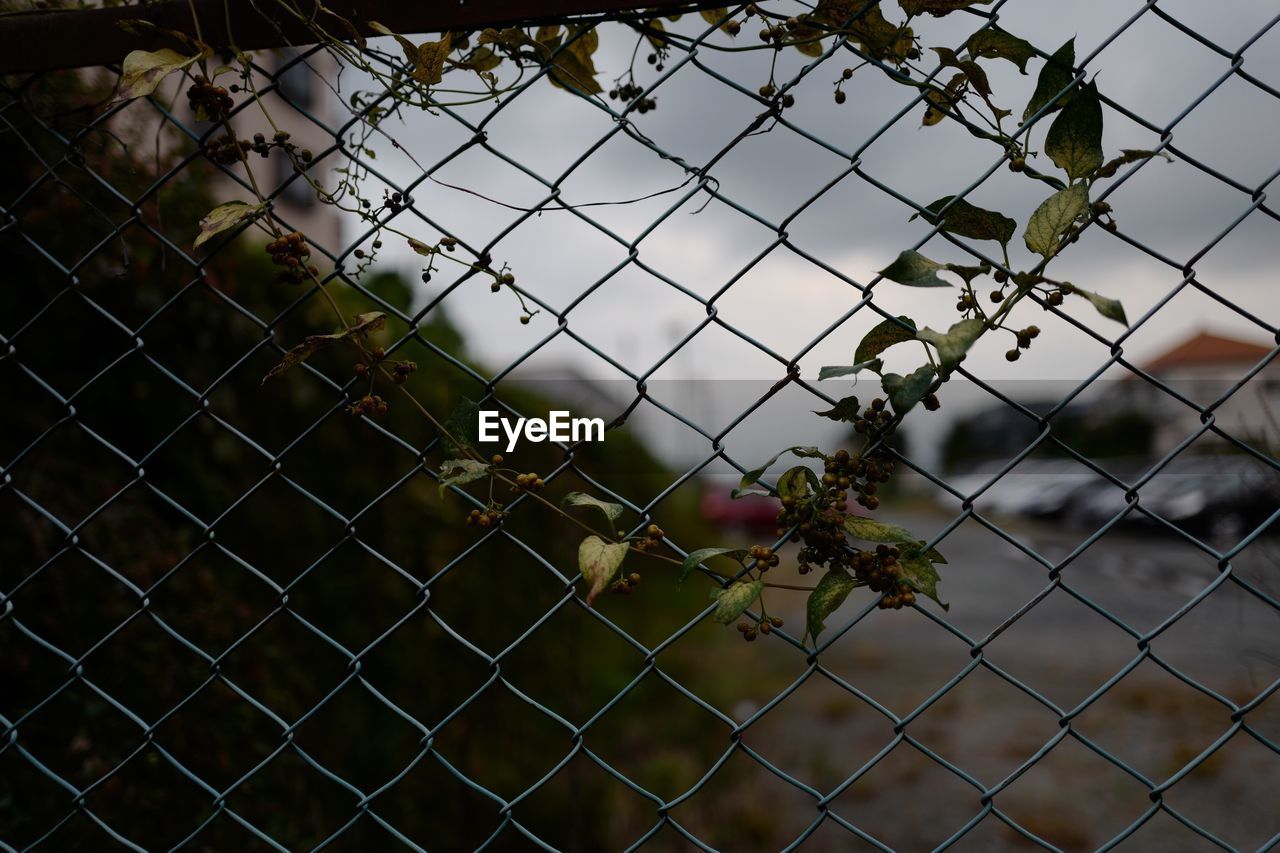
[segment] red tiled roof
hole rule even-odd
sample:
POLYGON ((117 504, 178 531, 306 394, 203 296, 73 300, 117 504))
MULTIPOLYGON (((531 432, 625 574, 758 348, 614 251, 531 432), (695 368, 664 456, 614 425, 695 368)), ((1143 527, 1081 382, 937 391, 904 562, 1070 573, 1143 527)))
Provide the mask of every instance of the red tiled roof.
POLYGON ((1271 352, 1272 347, 1231 338, 1227 338, 1201 332, 1152 360, 1142 368, 1149 373, 1160 373, 1182 367, 1237 363, 1255 364, 1271 352))

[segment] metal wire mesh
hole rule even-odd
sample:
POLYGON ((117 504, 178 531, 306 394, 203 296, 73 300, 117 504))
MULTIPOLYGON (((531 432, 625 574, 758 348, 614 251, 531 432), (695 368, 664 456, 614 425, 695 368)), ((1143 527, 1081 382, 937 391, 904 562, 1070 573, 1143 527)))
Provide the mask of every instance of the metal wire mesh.
MULTIPOLYGON (((1278 676, 1246 699, 1229 697, 1160 655, 1156 641, 1221 588, 1233 587, 1253 602, 1280 613, 1280 599, 1234 566, 1280 513, 1225 546, 1190 533, 1142 503, 1143 489, 1201 436, 1214 436, 1271 473, 1280 467, 1269 452, 1218 424, 1215 413, 1275 359, 1279 346, 1207 404, 1194 400, 1130 360, 1125 344, 1182 292, 1199 292, 1276 341, 1279 331, 1197 278, 1197 263, 1251 215, 1279 219, 1266 200, 1277 169, 1256 185, 1244 184, 1176 144, 1178 125, 1229 81, 1243 81, 1276 109, 1277 89, 1245 70, 1247 54, 1280 20, 1279 15, 1239 45, 1217 45, 1150 0, 1078 64, 1082 81, 1096 56, 1140 21, 1160 20, 1221 57, 1221 74, 1201 91, 1180 92, 1185 107, 1162 125, 1104 96, 1105 107, 1157 137, 1159 148, 1239 198, 1238 212, 1211 241, 1172 258, 1120 230, 1118 239, 1172 272, 1177 284, 1114 339, 1060 311, 1055 315, 1107 349, 1111 356, 1048 412, 1036 412, 964 367, 959 375, 1034 425, 1037 437, 974 490, 961 490, 905 453, 898 460, 959 503, 928 544, 944 549, 955 530, 975 523, 1021 554, 1038 579, 1036 592, 993 629, 974 634, 934 607, 918 608, 969 660, 905 714, 891 709, 824 662, 833 650, 864 635, 874 604, 846 616, 811 650, 791 627, 776 634, 800 668, 790 681, 745 715, 730 714, 702 696, 677 663, 712 608, 696 609, 656 637, 583 603, 575 567, 536 535, 510 526, 490 531, 464 547, 416 562, 377 518, 410 484, 437 480, 431 461, 438 445, 399 427, 371 425, 366 441, 394 449, 395 472, 353 498, 340 476, 318 481, 290 470, 290 460, 328 431, 360 389, 308 364, 306 418, 283 417, 275 432, 218 402, 227 389, 255 387, 261 369, 292 343, 285 335, 311 327, 314 288, 267 312, 240 286, 207 277, 222 248, 202 259, 154 208, 188 171, 207 168, 196 144, 214 135, 155 98, 141 105, 192 148, 154 176, 98 173, 82 152, 95 133, 110 137, 114 112, 49 114, 39 94, 57 74, 6 80, 0 122, 18 175, 35 177, 3 198, 5 255, 26 258, 32 277, 5 285, 14 292, 0 332, 12 430, 2 459, 5 537, 14 543, 0 593, 12 699, 0 705, 0 752, 16 803, 23 779, 45 794, 42 816, 0 827, 3 849, 66 845, 104 836, 133 850, 154 846, 441 846, 450 817, 439 815, 437 839, 406 834, 397 785, 417 768, 477 795, 475 846, 576 846, 526 814, 542 791, 589 764, 585 798, 616 784, 642 800, 648 822, 632 836, 607 835, 616 846, 712 844, 688 816, 742 757, 768 772, 808 805, 804 825, 785 846, 895 845, 850 816, 840 799, 898 749, 911 749, 960 783, 971 815, 941 835, 940 847, 979 842, 978 828, 999 822, 1017 842, 1055 849, 1055 843, 1001 807, 1002 795, 1067 741, 1083 746, 1150 798, 1122 827, 1106 829, 1100 847, 1118 846, 1163 815, 1191 839, 1228 850, 1237 844, 1173 804, 1167 794, 1231 743, 1249 739, 1274 754, 1278 741, 1251 722, 1280 685, 1278 676), (1073 580, 1072 564, 1137 515, 1211 560, 1217 573, 1153 628, 1137 628, 1073 580), (1106 372, 1116 366, 1196 413, 1200 428, 1130 479, 1062 442, 1053 419, 1106 372), (1076 722, 1137 668, 1151 663, 1214 704, 1218 728, 1211 742, 1157 776, 1086 733, 1076 722), (1049 556, 981 509, 983 495, 1025 460, 1050 446, 1124 492, 1124 506, 1061 557, 1049 556), (986 673, 1029 697, 1058 729, 995 782, 981 780, 918 735, 918 720, 976 673, 986 673), (1065 594, 1128 636, 1125 662, 1075 704, 1063 704, 988 653, 992 643, 1015 625, 1033 625, 1043 601, 1065 594), (604 720, 655 679, 712 724, 707 770, 673 795, 650 790, 590 742, 604 720), (751 744, 749 734, 765 719, 787 714, 786 700, 811 682, 825 682, 880 715, 872 756, 840 770, 839 784, 816 788, 751 744), (633 654, 624 678, 576 719, 509 676, 512 660, 567 611, 603 628, 633 654), (436 608, 437 591, 456 575, 492 564, 491 542, 554 586, 494 650, 436 608), (537 733, 556 760, 508 786, 474 779, 447 740, 494 691, 543 718, 537 733), (400 589, 365 637, 335 636, 298 600, 308 581, 354 552, 400 589), (334 767, 298 733, 347 700, 405 728, 391 771, 380 776, 334 767), (451 644, 425 650, 413 665, 429 673, 440 655, 465 658, 484 675, 423 711, 402 689, 429 677, 370 666, 402 626, 427 622, 451 644), (204 595, 262 600, 242 622, 219 624, 220 642, 203 642, 178 627, 155 602, 215 557, 247 580, 241 588, 216 570, 204 595), (111 757, 73 771, 30 737, 68 696, 87 694, 115 721, 111 757), (283 575, 236 545, 236 529, 260 499, 303 508, 315 544, 300 572, 283 575), (196 792, 205 805, 176 837, 140 841, 138 817, 117 813, 108 794, 141 771, 196 792), (214 729, 236 713, 265 721, 265 729, 228 747, 242 758, 219 774, 166 743, 166 726, 192 717, 214 729), (272 773, 289 780, 320 777, 335 788, 321 833, 302 841, 283 802, 266 813, 243 805, 272 773), (164 470, 171 453, 196 453, 188 471, 217 471, 221 440, 256 460, 255 475, 226 485, 228 499, 197 506, 164 470), (191 677, 144 703, 108 673, 110 661, 145 656, 152 637, 177 650, 191 677), (157 253, 151 273, 180 276, 183 284, 148 302, 115 292, 98 264, 108 254, 141 239, 157 253), (104 606, 90 641, 63 644, 65 629, 23 598, 48 583, 66 595, 128 600, 122 612, 104 606), (194 317, 224 317, 214 335, 237 333, 234 359, 192 367, 164 336, 167 323, 195 335, 194 317), (270 657, 269 634, 283 624, 307 638, 306 650, 267 664, 283 693, 245 684, 236 651, 270 657), (95 414, 117 405, 161 408, 176 415, 163 429, 122 446, 118 430, 95 426, 95 414), (136 364, 148 370, 152 396, 121 403, 112 376, 136 364), (161 522, 189 532, 176 551, 150 544, 148 528, 161 522), (137 525, 115 511, 138 497, 158 510, 137 525), (156 563, 141 576, 112 562, 131 559, 120 539, 156 563), (289 694, 288 670, 309 671, 321 689, 289 694), (66 243, 69 217, 92 222, 80 247, 66 243), (209 425, 204 448, 189 441, 196 423, 209 425), (202 717, 195 709, 217 691, 221 703, 202 717), (50 358, 50 336, 73 356, 50 358), (45 454, 60 455, 67 467, 50 467, 45 454)), ((636 513, 638 531, 714 462, 745 472, 758 460, 730 458, 725 439, 781 390, 798 388, 831 403, 826 389, 801 378, 801 360, 850 321, 894 317, 875 281, 859 282, 800 246, 788 229, 811 204, 856 180, 921 211, 928 200, 910 198, 864 167, 864 157, 891 129, 922 111, 924 94, 905 96, 893 120, 853 145, 817 137, 778 106, 806 76, 869 57, 840 39, 767 98, 706 60, 708 31, 678 40, 643 98, 699 76, 759 105, 758 116, 709 157, 690 161, 642 133, 633 106, 583 97, 608 126, 600 137, 562 140, 575 154, 559 174, 541 175, 509 156, 491 127, 538 79, 496 103, 479 122, 463 110, 440 108, 436 117, 465 139, 403 185, 355 142, 361 118, 390 102, 386 94, 335 123, 290 94, 286 74, 328 60, 318 48, 255 69, 316 138, 316 160, 365 170, 407 200, 401 217, 450 235, 448 217, 412 203, 451 162, 464 155, 488 157, 534 181, 542 194, 481 247, 456 234, 469 258, 500 257, 505 237, 554 210, 620 246, 626 258, 561 305, 520 281, 521 295, 555 321, 530 350, 495 370, 482 370, 428 335, 428 324, 444 299, 475 279, 461 274, 425 306, 406 310, 356 274, 352 252, 377 230, 311 242, 334 266, 327 279, 393 315, 394 351, 418 347, 473 396, 496 401, 510 373, 551 343, 569 342, 626 376, 638 406, 657 407, 701 441, 701 458, 640 504, 583 460, 584 449, 562 447, 547 481, 582 481, 636 513), (846 283, 854 304, 802 347, 781 352, 720 316, 717 303, 750 271, 776 253, 787 253, 846 283), (648 392, 650 377, 708 326, 723 331, 776 362, 773 385, 750 407, 715 431, 648 392), (578 304, 635 268, 696 302, 701 318, 652 366, 625 364, 574 322, 578 304), (773 234, 709 298, 641 258, 645 237, 691 203, 713 200, 773 234), (717 164, 746 139, 768 127, 798 134, 847 164, 781 220, 750 210, 717 180, 717 164), (679 168, 687 178, 649 228, 629 238, 565 197, 563 186, 616 136, 679 168)), ((321 607, 360 609, 358 581, 320 586, 321 607)), ((70 754, 99 753, 77 729, 54 732, 70 754)), ((298 176, 287 176, 273 193, 284 228, 294 227, 285 195, 298 176)), ((964 14, 995 24, 1014 0, 964 14)), ((971 176, 961 197, 983 185, 1003 163, 971 176)), ((221 186, 248 185, 238 169, 220 168, 221 186)), ((1126 169, 1110 193, 1152 166, 1145 160, 1126 169)), ((631 725, 648 725, 653 712, 628 706, 631 725)), ((988 259, 970 243, 947 238, 977 259, 988 259)), ((683 553, 709 543, 677 541, 683 553)))

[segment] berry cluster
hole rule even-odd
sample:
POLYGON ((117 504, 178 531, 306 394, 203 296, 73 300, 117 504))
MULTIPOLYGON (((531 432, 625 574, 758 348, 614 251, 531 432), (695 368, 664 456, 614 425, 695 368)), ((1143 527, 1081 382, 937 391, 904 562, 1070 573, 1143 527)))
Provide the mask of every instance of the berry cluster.
POLYGON ((300 148, 290 141, 290 134, 285 131, 277 131, 270 141, 261 133, 255 133, 252 139, 237 139, 231 135, 225 134, 211 141, 207 144, 204 152, 207 158, 216 163, 223 165, 231 165, 241 159, 242 154, 255 153, 264 158, 268 157, 273 149, 283 150, 304 163, 309 163, 314 156, 310 149, 300 148))
POLYGON ((848 537, 844 529, 850 490, 857 493, 857 502, 871 511, 878 507, 879 499, 876 495, 879 485, 888 481, 893 471, 894 463, 877 455, 870 458, 854 455, 844 449, 825 458, 825 471, 821 479, 821 488, 814 494, 801 497, 786 495, 781 500, 782 506, 777 516, 779 536, 786 535, 792 526, 802 543, 798 556, 800 574, 807 574, 816 566, 827 565, 833 568, 850 567, 857 552, 846 547, 848 537))
POLYGON ((207 143, 204 151, 205 155, 210 161, 222 165, 231 165, 239 161, 243 152, 248 152, 253 144, 248 140, 238 140, 227 133, 207 143))
POLYGON ((235 104, 225 87, 215 85, 203 75, 196 75, 186 93, 189 104, 197 120, 221 121, 229 114, 235 104))
POLYGON ((751 546, 748 552, 750 558, 756 560, 758 569, 762 572, 766 571, 770 568, 777 567, 780 562, 780 558, 773 552, 772 548, 765 546, 751 546))
POLYGON ((497 509, 491 508, 482 511, 478 509, 473 508, 465 518, 465 524, 468 526, 476 526, 483 529, 498 525, 502 520, 505 514, 497 509))
POLYGON ((397 384, 402 384, 407 381, 408 377, 417 370, 417 366, 415 362, 407 360, 392 363, 392 380, 397 384))
POLYGON ((846 102, 847 98, 846 93, 842 90, 843 83, 851 79, 855 70, 851 68, 844 68, 841 74, 841 79, 835 82, 834 100, 836 104, 842 104, 846 102))
MULTIPOLYGON (((860 416, 853 420, 854 429, 859 434, 877 437, 891 430, 893 426, 893 415, 887 408, 884 400, 876 397, 860 416)), ((861 500, 858 501, 868 508, 874 510, 878 504, 870 505, 861 500)), ((864 498, 874 494, 874 490, 869 493, 864 493, 864 498)), ((832 468, 828 467, 828 473, 832 473, 832 468)), ((856 408, 856 397, 853 402, 856 408)))
POLYGON ((1031 341, 1039 336, 1040 330, 1036 325, 1032 325, 1020 330, 1016 331, 1015 334, 1017 344, 1016 348, 1009 350, 1005 356, 1008 361, 1012 362, 1018 360, 1021 349, 1028 349, 1031 345, 1031 341))
POLYGON ((619 85, 609 91, 609 97, 614 100, 621 100, 625 102, 636 101, 635 106, 636 111, 643 114, 656 109, 656 99, 652 97, 646 98, 640 98, 644 91, 642 87, 632 82, 628 82, 619 85))
POLYGON ((878 605, 881 609, 897 609, 914 604, 915 600, 914 592, 909 585, 900 581, 901 571, 898 561, 901 555, 896 547, 880 544, 872 551, 859 551, 853 560, 852 565, 857 580, 882 595, 878 605))
MULTIPOLYGON (((772 98, 777 94, 778 90, 775 84, 769 83, 761 86, 758 91, 761 97, 766 98, 772 98)), ((788 93, 783 95, 781 101, 781 105, 785 108, 789 108, 795 105, 795 99, 792 94, 788 93)))
MULTIPOLYGON (((384 200, 379 209, 384 209, 393 214, 398 214, 406 207, 412 205, 412 199, 398 191, 387 193, 384 189, 384 200)), ((360 205, 362 209, 367 210, 371 209, 372 204, 368 198, 360 199, 360 205)))
POLYGON ((365 395, 361 399, 347 407, 347 412, 352 415, 356 416, 371 415, 380 415, 385 414, 388 410, 388 404, 383 398, 377 395, 365 395))
POLYGON ((665 532, 660 527, 655 524, 649 524, 646 529, 644 537, 630 542, 630 546, 640 551, 650 551, 658 548, 665 536, 665 532))
POLYGON ((630 595, 641 582, 641 577, 639 573, 633 572, 626 576, 614 581, 609 588, 611 593, 619 595, 630 595))
POLYGON ((748 621, 744 620, 740 621, 737 625, 737 629, 743 636, 746 641, 751 642, 755 640, 759 634, 767 634, 771 633, 773 629, 782 627, 784 623, 783 618, 774 616, 762 619, 758 626, 752 626, 748 621))
POLYGON ((306 261, 311 255, 303 234, 295 231, 287 235, 274 239, 266 245, 265 250, 271 255, 273 263, 284 268, 277 274, 277 280, 283 283, 300 284, 310 276, 318 275, 319 269, 313 265, 307 265, 306 261))
POLYGON ((516 485, 520 488, 530 492, 537 492, 542 490, 546 485, 544 480, 535 473, 530 472, 526 474, 517 474, 515 479, 516 485))

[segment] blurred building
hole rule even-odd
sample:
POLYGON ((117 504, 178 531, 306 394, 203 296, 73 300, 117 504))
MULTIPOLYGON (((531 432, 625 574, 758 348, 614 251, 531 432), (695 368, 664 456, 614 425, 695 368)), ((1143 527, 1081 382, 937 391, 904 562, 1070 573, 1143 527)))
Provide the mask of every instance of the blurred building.
MULTIPOLYGON (((237 111, 230 123, 241 139, 259 132, 270 138, 273 132, 272 124, 288 133, 299 148, 309 149, 314 156, 307 174, 319 185, 331 190, 338 143, 330 129, 340 126, 342 105, 327 81, 336 77, 338 64, 326 51, 284 49, 254 52, 254 62, 274 80, 258 78, 263 108, 270 116, 271 121, 252 103, 237 111)), ((292 159, 275 149, 265 161, 250 153, 250 161, 261 192, 271 198, 276 215, 291 227, 306 233, 312 245, 336 251, 343 247, 341 213, 335 206, 323 204, 304 176, 295 173, 292 159)), ((196 120, 185 98, 176 99, 175 114, 205 141, 222 133, 212 122, 196 120)), ((235 199, 252 200, 251 193, 229 177, 221 180, 213 191, 220 201, 235 199)), ((236 75, 223 73, 218 79, 219 84, 230 86, 236 75)), ((249 97, 241 92, 234 96, 238 107, 249 97)), ((240 166, 229 167, 235 173, 240 175, 240 166)), ((188 80, 181 83, 184 92, 188 80)))
MULTIPOLYGON (((1201 414, 1187 402, 1212 409, 1215 424, 1230 435, 1260 445, 1275 444, 1280 406, 1280 360, 1270 359, 1276 347, 1201 331, 1139 367, 1157 383, 1132 373, 1113 385, 1095 405, 1143 411, 1154 423, 1153 450, 1164 454, 1201 428, 1201 414)), ((1222 440, 1210 432, 1198 440, 1214 443, 1222 440)))

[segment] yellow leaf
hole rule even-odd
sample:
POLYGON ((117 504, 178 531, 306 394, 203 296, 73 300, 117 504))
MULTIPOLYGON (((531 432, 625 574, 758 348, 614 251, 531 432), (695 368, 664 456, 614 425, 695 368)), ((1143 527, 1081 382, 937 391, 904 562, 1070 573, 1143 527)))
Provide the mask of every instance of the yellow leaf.
POLYGON ((414 79, 427 85, 433 85, 441 81, 446 58, 452 48, 452 35, 447 32, 441 40, 433 42, 425 42, 418 46, 416 63, 412 75, 414 79))
POLYGON ((171 49, 166 48, 154 52, 139 50, 132 51, 125 58, 117 92, 111 103, 116 103, 150 95, 169 74, 187 68, 203 57, 203 53, 192 56, 184 56, 171 49))

